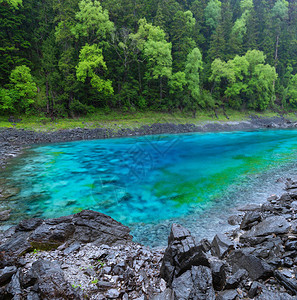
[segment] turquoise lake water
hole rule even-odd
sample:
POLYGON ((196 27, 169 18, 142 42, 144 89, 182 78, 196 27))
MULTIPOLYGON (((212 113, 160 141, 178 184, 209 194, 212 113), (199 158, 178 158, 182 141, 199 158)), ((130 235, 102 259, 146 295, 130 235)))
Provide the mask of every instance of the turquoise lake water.
POLYGON ((0 203, 3 207, 12 209, 12 217, 10 223, 25 217, 53 218, 78 212, 85 208, 102 212, 131 227, 136 240, 152 246, 161 246, 166 244, 169 227, 172 222, 178 222, 186 226, 198 237, 204 237, 228 227, 226 223, 226 216, 234 212, 236 207, 248 203, 263 202, 269 194, 281 192, 284 183, 275 181, 281 176, 290 177, 296 173, 297 142, 297 130, 268 130, 264 131, 219 133, 201 133, 177 135, 165 135, 63 143, 35 146, 13 161, 5 173, 0 174, 8 186, 18 188, 18 194, 0 203))

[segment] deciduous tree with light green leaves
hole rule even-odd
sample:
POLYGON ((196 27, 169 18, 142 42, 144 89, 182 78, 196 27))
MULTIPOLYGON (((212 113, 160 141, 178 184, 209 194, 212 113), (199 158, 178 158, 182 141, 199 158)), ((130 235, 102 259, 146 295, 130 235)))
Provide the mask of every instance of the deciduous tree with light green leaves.
POLYGON ((250 50, 243 56, 237 56, 233 59, 226 62, 221 61, 220 59, 216 59, 212 64, 212 72, 210 80, 220 84, 224 81, 224 85, 220 87, 223 91, 229 105, 237 109, 243 105, 247 106, 250 108, 262 110, 266 109, 272 102, 274 98, 274 89, 273 82, 277 79, 277 74, 274 67, 273 67, 268 64, 264 64, 265 60, 265 56, 260 50, 250 50))
POLYGON ((0 0, 0 4, 2 3, 6 3, 12 7, 13 8, 18 9, 21 4, 22 6, 22 0, 0 0))
POLYGON ((96 44, 92 45, 87 44, 81 49, 79 57, 79 62, 76 68, 77 79, 82 82, 85 82, 89 77, 91 86, 97 90, 98 92, 102 92, 106 94, 113 94, 112 82, 109 80, 102 79, 99 75, 101 71, 107 70, 106 64, 103 58, 102 51, 96 44))
POLYGON ((8 85, 9 89, 0 88, 0 109, 5 112, 16 112, 21 113, 25 112, 28 113, 33 103, 34 104, 37 93, 37 87, 32 77, 30 68, 24 65, 18 66, 11 72, 10 79, 10 84, 8 85))
POLYGON ((76 14, 76 18, 79 22, 73 27, 72 31, 76 38, 80 36, 85 37, 88 43, 97 43, 102 41, 102 40, 106 39, 108 34, 112 34, 114 31, 114 24, 109 19, 109 14, 107 10, 103 10, 100 1, 94 0, 81 0, 79 3, 79 10, 76 14))
POLYGON ((194 113, 194 117, 195 117, 198 106, 203 107, 205 107, 205 103, 202 100, 200 96, 200 73, 203 68, 202 55, 199 49, 198 48, 194 48, 188 55, 187 60, 185 67, 185 77, 189 94, 191 101, 190 100, 191 105, 191 109, 194 113))
POLYGON ((165 33, 159 26, 155 26, 149 23, 144 19, 139 20, 139 26, 138 30, 136 34, 130 34, 131 38, 136 40, 139 49, 142 53, 147 64, 146 77, 148 79, 152 78, 155 79, 159 79, 160 93, 160 99, 164 98, 163 97, 163 78, 165 77, 170 78, 172 72, 172 68, 171 43, 167 42, 165 38, 165 33))

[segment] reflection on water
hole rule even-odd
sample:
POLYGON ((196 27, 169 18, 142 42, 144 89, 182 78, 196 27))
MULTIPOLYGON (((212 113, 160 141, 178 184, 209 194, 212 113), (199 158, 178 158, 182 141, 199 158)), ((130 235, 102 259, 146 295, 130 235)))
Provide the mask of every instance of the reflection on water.
POLYGON ((75 213, 85 208, 100 211, 131 227, 136 240, 151 245, 166 245, 168 227, 174 221, 186 225, 195 234, 202 237, 223 227, 227 215, 235 207, 243 203, 262 201, 270 193, 279 192, 283 184, 274 182, 282 174, 294 174, 296 167, 295 163, 297 150, 297 130, 272 130, 268 131, 169 135, 62 143, 33 147, 15 161, 6 172, 1 174, 10 188, 18 188, 14 195, 1 202, 1 206, 12 209, 12 217, 7 224, 25 217, 35 217, 50 218, 75 213))

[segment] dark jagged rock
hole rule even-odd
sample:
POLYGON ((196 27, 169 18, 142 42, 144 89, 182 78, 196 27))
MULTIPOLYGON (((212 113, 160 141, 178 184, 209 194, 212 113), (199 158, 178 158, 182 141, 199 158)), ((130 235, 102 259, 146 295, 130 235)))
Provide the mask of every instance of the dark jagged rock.
POLYGON ((111 245, 118 242, 122 242, 131 241, 133 237, 128 233, 130 233, 130 229, 106 215, 98 212, 87 210, 85 210, 73 216, 73 222, 75 226, 75 231, 73 236, 73 240, 84 243, 93 242, 96 244, 104 244, 111 245))
POLYGON ((251 286, 248 292, 248 296, 249 298, 253 298, 259 294, 260 294, 263 288, 263 284, 261 284, 258 282, 254 281, 251 286))
POLYGON ((240 215, 233 215, 229 217, 228 220, 228 224, 229 224, 234 226, 240 224, 242 221, 242 216, 240 215))
POLYGON ((282 216, 272 216, 267 218, 255 226, 250 230, 241 236, 241 240, 252 237, 256 237, 267 236, 271 234, 283 234, 288 233, 291 226, 289 222, 282 216))
POLYGON ((242 279, 248 276, 248 274, 246 270, 244 269, 240 269, 231 276, 227 278, 226 282, 225 289, 234 289, 238 287, 242 279))
POLYGON ((297 283, 296 279, 292 278, 289 278, 280 272, 281 271, 276 270, 274 273, 275 277, 279 282, 282 285, 288 290, 295 295, 297 294, 297 283))
POLYGON ((273 273, 272 269, 265 261, 258 258, 242 250, 236 250, 228 257, 228 261, 231 265, 233 269, 233 272, 237 272, 240 269, 244 269, 248 272, 249 276, 252 280, 263 279, 270 277, 273 273))
POLYGON ((209 266, 209 262, 201 244, 197 244, 195 240, 187 229, 178 224, 173 224, 172 226, 170 235, 168 239, 168 247, 166 248, 160 272, 161 277, 165 279, 170 286, 174 278, 180 276, 184 272, 192 268, 190 266, 196 266, 200 265, 209 266))
POLYGON ((19 223, 16 227, 15 231, 31 231, 35 229, 37 227, 42 224, 43 220, 39 218, 31 218, 33 219, 24 220, 19 223))
POLYGON ((293 189, 297 189, 297 182, 292 180, 291 178, 288 178, 286 182, 286 189, 289 190, 293 189))
POLYGON ((22 294, 22 290, 20 280, 20 271, 17 271, 12 277, 12 278, 10 282, 6 287, 6 293, 14 297, 13 299, 21 299, 22 294))
POLYGON ((32 248, 31 244, 27 240, 30 234, 29 232, 17 232, 11 236, 8 240, 1 244, 1 240, 0 243, 0 252, 4 253, 4 258, 8 261, 25 253, 32 249, 32 248))
POLYGON ((71 223, 66 223, 64 222, 56 224, 48 224, 48 221, 44 221, 46 222, 37 227, 32 233, 29 237, 29 241, 33 248, 45 250, 49 250, 57 247, 65 242, 71 238, 75 231, 75 226, 71 223))
POLYGON ((66 300, 70 299, 77 300, 83 299, 82 293, 75 289, 67 282, 66 282, 64 277, 63 272, 57 262, 53 262, 47 261, 39 260, 32 264, 32 273, 36 275, 37 280, 35 284, 38 286, 37 290, 40 295, 43 299, 51 299, 53 298, 59 300, 65 299, 66 300))
POLYGON ((210 260, 210 267, 212 272, 213 284, 215 290, 222 290, 226 283, 227 273, 227 267, 225 262, 220 260, 219 260, 214 259, 210 260))
POLYGON ((215 294, 214 290, 212 286, 212 279, 211 272, 209 268, 204 266, 193 266, 192 268, 184 273, 180 276, 175 278, 172 283, 172 287, 175 292, 177 299, 184 300, 191 300, 189 299, 198 300, 215 300, 215 294))
POLYGON ((221 234, 217 234, 214 238, 211 244, 211 251, 213 255, 219 257, 219 258, 223 258, 231 249, 234 249, 234 245, 232 241, 228 239, 226 235, 221 234))
POLYGON ((130 229, 110 217, 98 212, 86 210, 77 214, 61 218, 44 220, 36 219, 22 221, 15 229, 14 233, 11 234, 4 243, 0 244, 0 251, 4 252, 7 257, 16 257, 33 249, 37 249, 48 250, 56 248, 66 242, 66 241, 70 243, 76 241, 77 243, 81 242, 85 243, 92 242, 99 244, 105 244, 110 245, 119 242, 131 241, 133 237, 129 235, 130 229))
POLYGON ((0 286, 7 282, 7 281, 11 279, 11 278, 17 271, 17 270, 16 266, 12 266, 8 267, 4 267, 6 268, 0 270, 0 286))
POLYGON ((249 229, 254 225, 261 221, 262 217, 260 212, 256 211, 251 211, 253 212, 247 212, 243 218, 243 219, 240 225, 240 228, 245 230, 249 229))

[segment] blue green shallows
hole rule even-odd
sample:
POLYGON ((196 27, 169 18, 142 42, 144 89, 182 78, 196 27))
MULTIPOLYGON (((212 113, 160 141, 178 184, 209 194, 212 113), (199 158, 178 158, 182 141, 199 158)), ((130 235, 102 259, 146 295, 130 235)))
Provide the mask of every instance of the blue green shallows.
POLYGON ((170 135, 74 142, 35 146, 14 161, 10 168, 3 173, 8 185, 20 188, 20 192, 9 201, 3 201, 2 205, 11 207, 13 211, 12 220, 16 221, 24 217, 32 217, 53 218, 78 212, 86 208, 102 212, 131 227, 136 240, 153 246, 166 244, 169 223, 179 222, 189 227, 194 234, 202 237, 224 228, 226 217, 235 207, 244 203, 261 201, 270 193, 281 191, 282 184, 274 181, 281 175, 294 174, 297 150, 297 130, 267 130, 267 131, 170 135))

